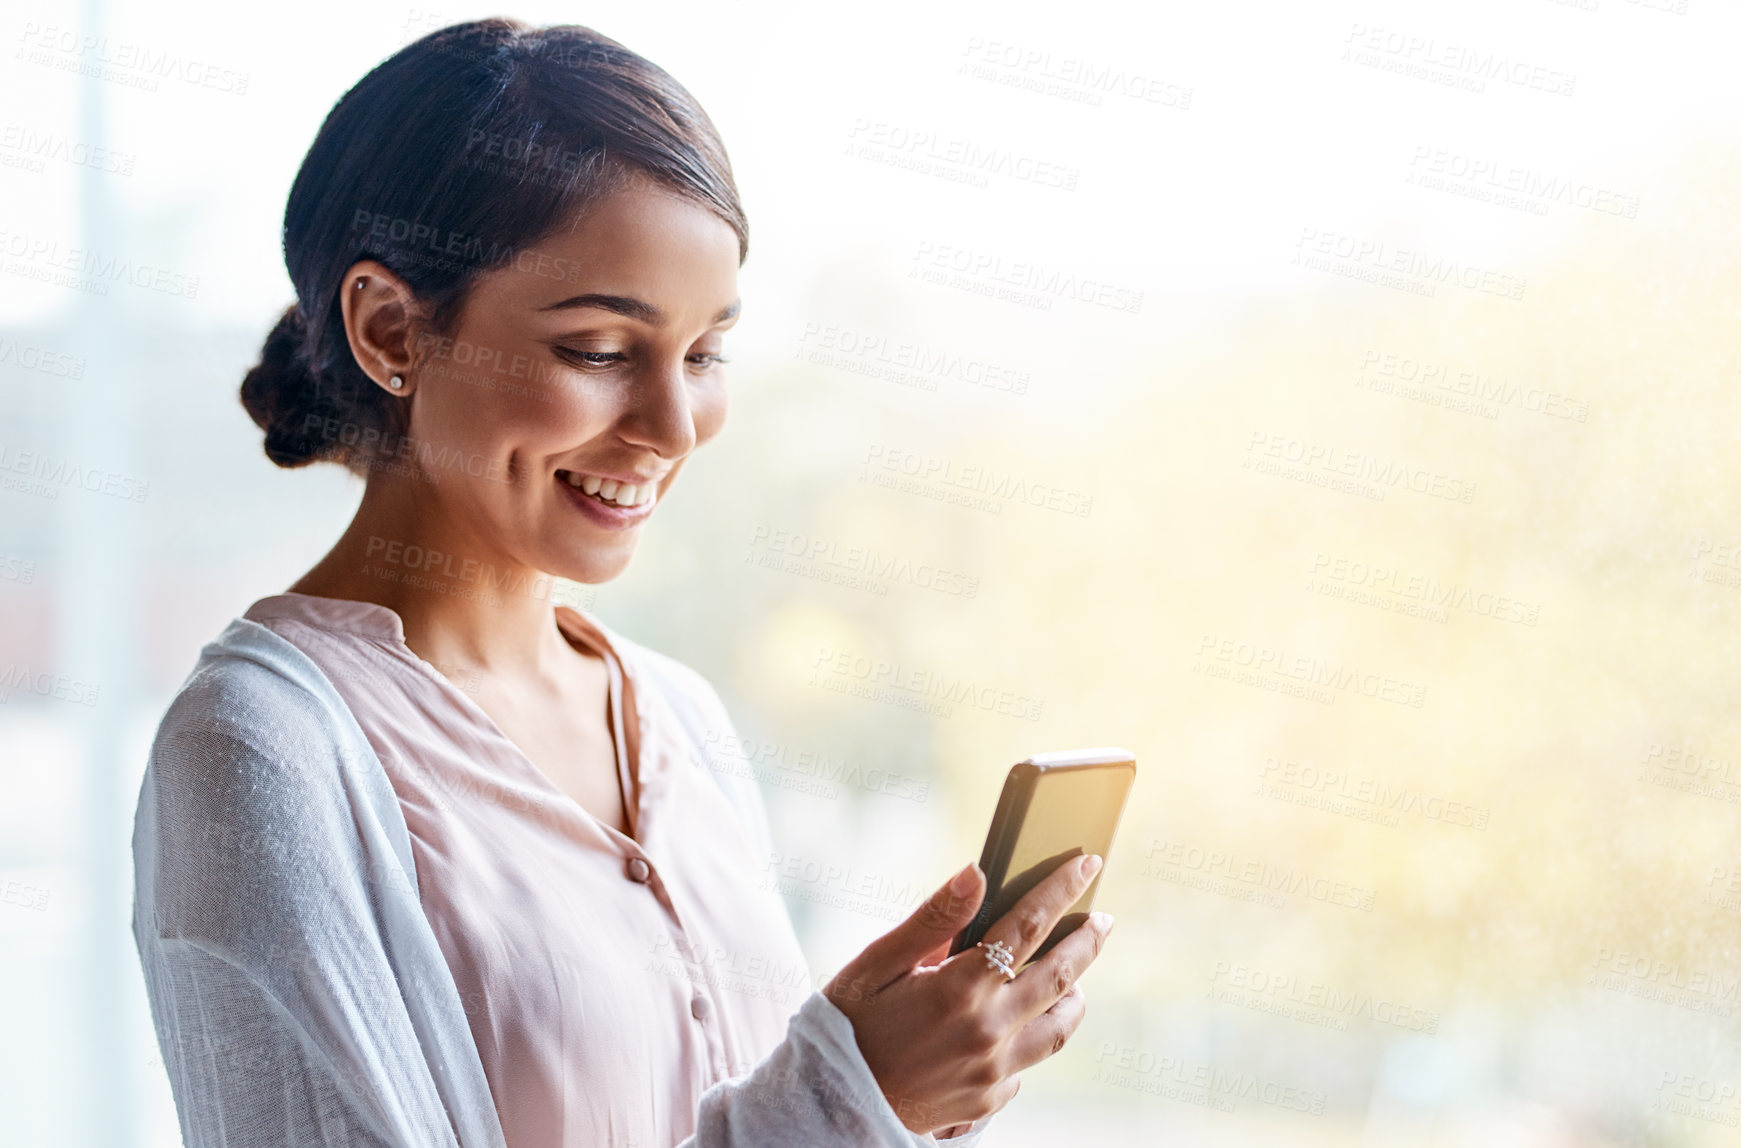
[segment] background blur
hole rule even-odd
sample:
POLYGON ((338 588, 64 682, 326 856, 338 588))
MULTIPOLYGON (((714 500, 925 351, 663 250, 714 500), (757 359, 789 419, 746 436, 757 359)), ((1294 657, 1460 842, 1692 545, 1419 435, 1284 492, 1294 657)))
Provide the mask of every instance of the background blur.
MULTIPOLYGON (((1741 647, 1741 507, 1736 6, 1727 0, 1045 4, 521 3, 510 15, 590 24, 664 66, 701 99, 727 140, 752 222, 728 432, 690 465, 625 578, 580 595, 605 622, 704 671, 730 704, 743 740, 717 746, 713 767, 755 770, 782 850, 768 862, 821 977, 978 852, 1007 765, 1039 750, 1119 743, 1136 751, 1140 774, 1100 894, 1120 925, 1086 982, 1090 1017, 997 1121, 987 1144, 1677 1146, 1741 1144, 1741 647)), ((498 8, 320 0, 259 12, 229 4, 8 0, 0 133, 0 1144, 115 1148, 180 1142, 130 933, 129 832, 150 734, 205 641, 312 565, 349 521, 361 484, 335 467, 275 471, 235 392, 290 291, 277 242, 285 194, 321 118, 366 69, 425 31, 498 8)))

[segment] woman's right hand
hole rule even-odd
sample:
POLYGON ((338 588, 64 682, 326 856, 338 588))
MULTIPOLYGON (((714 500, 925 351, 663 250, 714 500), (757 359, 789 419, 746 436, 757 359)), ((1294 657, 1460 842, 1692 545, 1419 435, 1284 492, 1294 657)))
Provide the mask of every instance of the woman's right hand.
POLYGON ((1020 969, 1091 882, 1102 860, 1092 855, 1063 863, 985 932, 986 944, 1000 941, 1014 951, 1010 963, 1021 971, 1012 981, 988 966, 984 950, 974 948, 944 959, 952 939, 976 914, 985 891, 984 875, 972 864, 898 926, 871 944, 828 983, 823 992, 851 1021, 860 1051, 890 1104, 910 1131, 924 1133, 972 1122, 1001 1109, 1019 1090, 1019 1072, 1060 1050, 1086 1014, 1077 979, 1098 954, 1113 924, 1110 915, 1096 912, 1028 969, 1020 969))

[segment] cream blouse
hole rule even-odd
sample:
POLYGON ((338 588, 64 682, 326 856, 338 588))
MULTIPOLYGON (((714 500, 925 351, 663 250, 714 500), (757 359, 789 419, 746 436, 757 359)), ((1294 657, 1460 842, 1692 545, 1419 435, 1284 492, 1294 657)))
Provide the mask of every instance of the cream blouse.
POLYGON ((618 653, 603 627, 569 606, 555 606, 556 621, 570 641, 604 657, 610 672, 610 712, 631 836, 605 824, 552 784, 465 692, 407 647, 398 614, 372 603, 288 593, 257 601, 244 615, 287 638, 321 667, 360 724, 393 785, 408 825, 423 904, 458 987, 510 1148, 556 1145, 666 1146, 692 1134, 700 1095, 718 1081, 744 1073, 780 1042, 788 1020, 811 988, 806 964, 783 905, 758 877, 767 867, 717 786, 686 759, 676 722, 618 653))
MULTIPOLYGON (((569 640, 603 655, 610 673, 610 713, 631 834, 604 825, 548 781, 461 688, 407 648, 398 614, 370 603, 289 593, 261 599, 207 646, 161 722, 143 778, 134 835, 134 928, 160 1046, 188 1148, 362 1145, 475 1148, 809 1148, 824 1145, 907 1146, 937 1142, 904 1130, 858 1052, 849 1020, 816 990, 779 897, 759 881, 770 848, 758 794, 706 770, 699 747, 731 721, 705 678, 563 606, 553 620, 569 640)), ((949 1144, 974 1145, 986 1122, 949 1144)))

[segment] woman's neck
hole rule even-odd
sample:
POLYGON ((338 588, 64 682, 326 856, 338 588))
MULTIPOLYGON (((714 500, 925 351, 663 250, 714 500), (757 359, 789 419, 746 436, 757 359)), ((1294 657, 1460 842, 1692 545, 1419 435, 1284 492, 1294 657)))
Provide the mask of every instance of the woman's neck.
POLYGON ((557 628, 554 617, 555 577, 516 561, 482 539, 452 527, 452 517, 435 514, 435 499, 404 488, 416 480, 386 480, 373 474, 354 519, 328 554, 288 588, 295 593, 375 603, 393 610, 401 618, 407 647, 426 660, 509 677, 540 673, 575 652, 557 628))

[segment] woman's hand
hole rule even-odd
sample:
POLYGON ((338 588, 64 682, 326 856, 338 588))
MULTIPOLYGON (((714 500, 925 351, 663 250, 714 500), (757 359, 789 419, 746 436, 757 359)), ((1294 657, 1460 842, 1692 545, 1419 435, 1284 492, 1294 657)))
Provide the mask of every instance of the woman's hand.
MULTIPOLYGON (((911 1131, 926 1133, 974 1121, 1001 1109, 1020 1089, 1017 1073, 1060 1050, 1086 1014, 1082 996, 1074 982, 1098 954, 1113 924, 1109 914, 1096 912, 1042 958, 1010 980, 988 966, 984 950, 974 948, 944 959, 953 937, 972 920, 984 895, 984 875, 971 864, 905 921, 870 945, 823 988, 824 993, 851 1021, 860 1051, 892 1107, 911 1131)), ((1093 855, 1063 863, 986 931, 985 943, 1001 942, 1014 951, 1009 963, 1019 969, 1086 889, 1102 860, 1093 855)))

